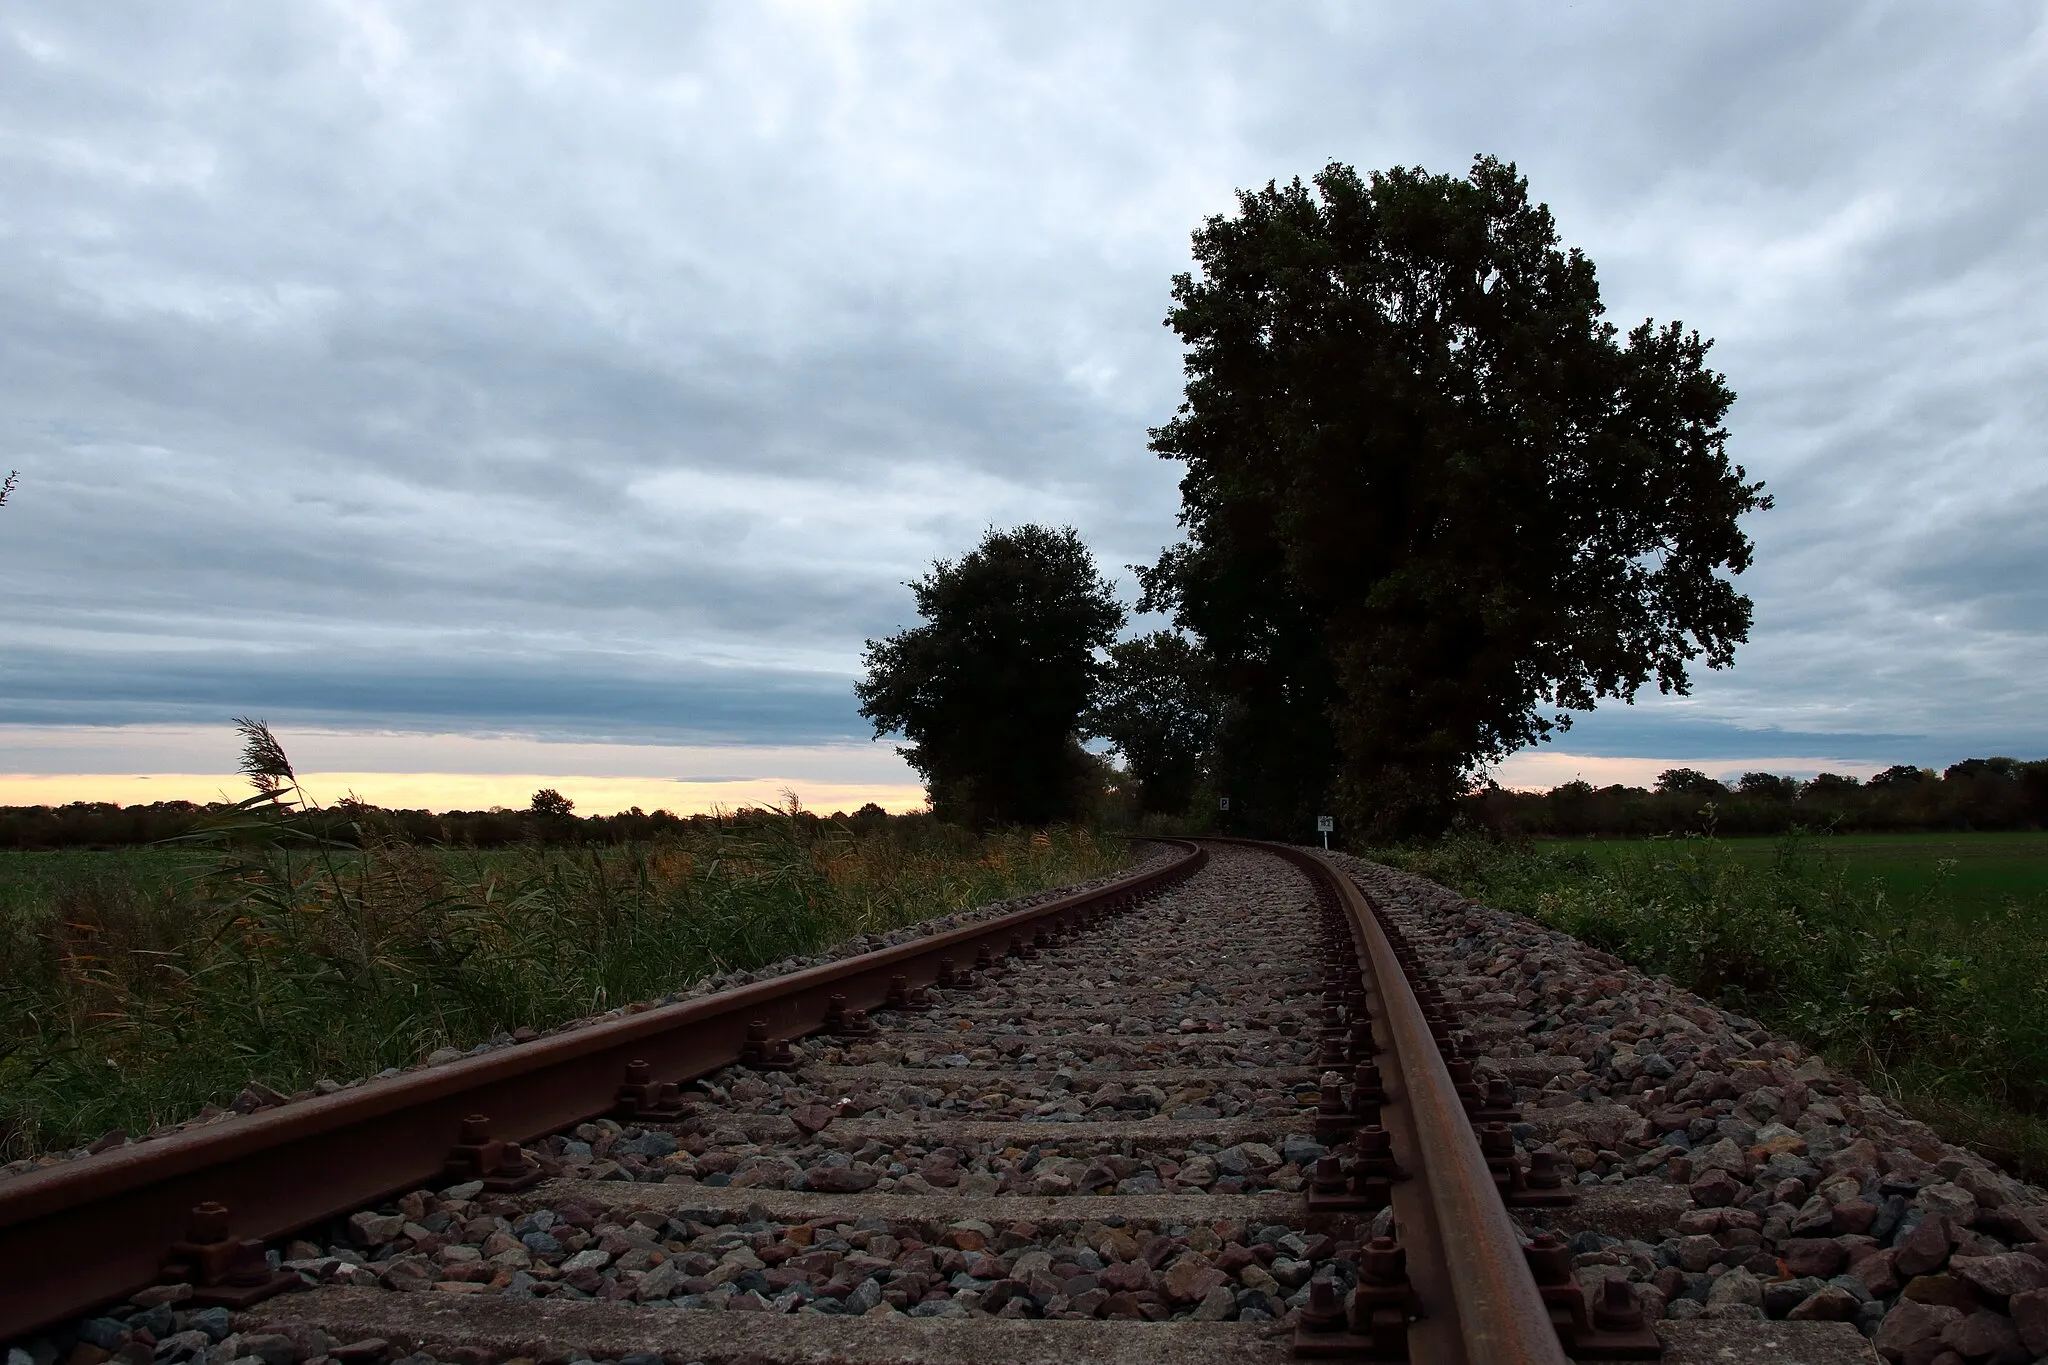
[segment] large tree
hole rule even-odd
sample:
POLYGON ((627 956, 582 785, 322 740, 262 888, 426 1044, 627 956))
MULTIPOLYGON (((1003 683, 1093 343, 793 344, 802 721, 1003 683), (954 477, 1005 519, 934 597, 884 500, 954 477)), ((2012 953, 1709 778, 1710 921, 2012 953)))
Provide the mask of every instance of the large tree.
POLYGON ((1107 740, 1123 757, 1127 771, 1136 784, 1140 811, 1178 814, 1188 810, 1215 725, 1215 706, 1204 659, 1198 647, 1183 634, 1157 631, 1112 645, 1088 724, 1090 732, 1107 740))
POLYGON ((1185 403, 1152 437, 1155 452, 1187 464, 1181 486, 1186 539, 1144 575, 1147 606, 1168 606, 1210 653, 1226 700, 1217 762, 1250 822, 1299 831, 1316 805, 1333 797, 1353 831, 1402 836, 1436 828, 1475 769, 1548 735, 1603 697, 1633 698, 1646 683, 1685 693, 1693 660, 1723 668, 1747 635, 1751 607, 1722 574, 1746 569, 1752 552, 1737 518, 1769 502, 1727 457, 1722 419, 1734 397, 1695 331, 1646 321, 1622 336, 1605 320, 1592 261, 1568 249, 1514 167, 1482 156, 1464 179, 1402 168, 1366 176, 1334 163, 1313 179, 1241 194, 1237 216, 1210 218, 1193 236, 1200 273, 1177 276, 1169 322, 1187 345, 1185 403))
POLYGON ((1125 618, 1123 609, 1074 530, 1028 526, 988 533, 978 547, 956 561, 936 561, 929 576, 910 584, 922 624, 866 646, 867 677, 855 687, 863 715, 873 722, 877 736, 899 732, 911 742, 902 752, 925 779, 933 809, 943 817, 970 823, 1040 823, 1072 817, 1081 807, 1093 766, 1077 743, 1082 717, 1097 683, 1097 650, 1107 647, 1125 618))

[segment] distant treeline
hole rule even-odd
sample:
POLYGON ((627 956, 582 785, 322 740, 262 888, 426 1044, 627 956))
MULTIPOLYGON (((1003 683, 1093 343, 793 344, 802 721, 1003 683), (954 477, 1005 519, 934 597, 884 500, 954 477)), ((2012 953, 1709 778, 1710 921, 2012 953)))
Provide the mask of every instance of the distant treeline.
MULTIPOLYGON (((290 815, 289 822, 341 842, 359 842, 369 831, 411 842, 490 848, 526 842, 618 844, 649 840, 663 834, 715 824, 789 818, 788 814, 742 810, 729 814, 680 816, 664 810, 644 812, 637 807, 617 815, 577 817, 561 797, 548 792, 537 794, 536 808, 462 811, 389 810, 354 802, 290 815)), ((0 807, 0 849, 43 850, 143 845, 187 835, 228 818, 235 808, 225 803, 200 804, 179 800, 127 806, 103 802, 77 802, 66 805, 0 807)), ((828 818, 802 813, 798 818, 821 823, 828 819, 863 826, 891 820, 881 807, 871 803, 850 814, 836 812, 828 818)))
POLYGON ((1892 766, 1865 781, 1825 772, 1807 781, 1763 772, 1747 773, 1730 786, 1693 769, 1675 768, 1661 774, 1654 790, 1618 785, 1600 788, 1578 780, 1541 793, 1490 788, 1467 799, 1467 814, 1504 833, 1531 837, 1620 836, 1710 831, 1725 835, 1778 834, 1797 827, 1876 832, 2048 829, 2048 761, 1994 757, 1966 760, 1939 772, 1907 765, 1892 766))

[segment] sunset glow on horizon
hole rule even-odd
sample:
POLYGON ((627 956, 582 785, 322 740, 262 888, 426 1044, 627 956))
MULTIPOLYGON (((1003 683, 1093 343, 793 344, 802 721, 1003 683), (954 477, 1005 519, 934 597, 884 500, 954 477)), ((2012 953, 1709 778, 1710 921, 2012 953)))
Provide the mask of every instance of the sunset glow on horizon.
MULTIPOLYGON (((924 809, 926 802, 922 788, 895 784, 809 782, 801 779, 758 778, 738 781, 700 782, 654 778, 527 773, 514 774, 349 772, 312 772, 300 774, 302 789, 316 803, 330 806, 349 795, 386 809, 462 810, 525 809, 535 791, 548 787, 571 799, 580 815, 610 815, 635 807, 684 815, 785 805, 790 792, 812 813, 850 812, 871 801, 894 814, 924 809)), ((236 773, 66 774, 0 774, 0 805, 57 806, 77 802, 111 802, 125 806, 175 800, 201 803, 240 801, 253 793, 247 779, 236 773)))

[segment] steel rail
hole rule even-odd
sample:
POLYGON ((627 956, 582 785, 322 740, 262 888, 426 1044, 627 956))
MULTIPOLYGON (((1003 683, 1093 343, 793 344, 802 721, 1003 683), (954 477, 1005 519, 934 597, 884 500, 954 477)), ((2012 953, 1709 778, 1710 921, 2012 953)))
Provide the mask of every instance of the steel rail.
MULTIPOLYGON (((1352 879, 1320 853, 1278 844, 1254 844, 1280 856, 1335 892, 1364 950, 1376 988, 1376 1021, 1384 1024, 1401 1072, 1405 1118, 1413 1125, 1422 1164, 1415 1183, 1425 1185, 1431 1220, 1425 1241, 1446 1269, 1460 1340, 1455 1355, 1476 1365, 1566 1365, 1567 1358, 1523 1249, 1520 1235, 1508 1214, 1406 972, 1370 904, 1352 879)), ((1436 1349, 1423 1333, 1410 1332, 1419 1365, 1436 1349)))
POLYGON ((60 1163, 0 1182, 0 1341, 10 1340, 133 1293, 158 1279, 167 1252, 188 1233, 195 1207, 210 1202, 225 1206, 234 1238, 273 1239, 436 1180, 470 1116, 488 1115, 492 1137, 523 1142, 613 1110, 629 1064, 645 1061, 658 1081, 690 1081, 742 1059, 752 1023, 765 1022, 773 1038, 790 1039, 818 1031, 834 1007, 869 1010, 885 1003, 893 987, 923 988, 939 979, 943 959, 967 969, 983 947, 1000 959, 1018 934, 1066 914, 1122 906, 1185 878, 1208 861, 1206 849, 1169 839, 1184 855, 1161 867, 985 921, 749 985, 588 1025, 400 1077, 60 1163))

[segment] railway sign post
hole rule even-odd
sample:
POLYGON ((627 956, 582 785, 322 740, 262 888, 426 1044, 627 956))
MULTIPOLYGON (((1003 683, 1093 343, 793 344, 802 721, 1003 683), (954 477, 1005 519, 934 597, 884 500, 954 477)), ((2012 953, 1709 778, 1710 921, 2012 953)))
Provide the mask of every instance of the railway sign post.
POLYGON ((1323 848, 1327 850, 1329 845, 1328 840, 1329 833, 1334 830, 1334 817, 1329 815, 1318 815, 1317 820, 1317 828, 1322 837, 1323 848))
POLYGON ((1230 799, 1227 795, 1219 798, 1218 810, 1222 812, 1228 812, 1230 808, 1230 799))

